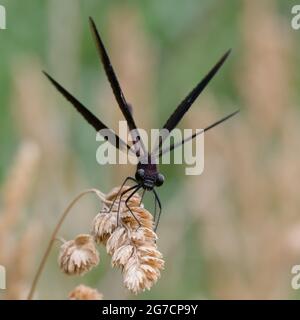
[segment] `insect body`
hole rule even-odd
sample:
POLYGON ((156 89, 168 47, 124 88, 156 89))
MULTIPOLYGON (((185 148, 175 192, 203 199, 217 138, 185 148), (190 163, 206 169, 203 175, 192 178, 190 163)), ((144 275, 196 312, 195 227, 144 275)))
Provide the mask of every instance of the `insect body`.
MULTIPOLYGON (((209 130, 235 115, 238 111, 232 113, 210 125, 203 130, 175 144, 171 144, 167 149, 162 149, 162 145, 168 134, 160 138, 156 148, 151 155, 146 150, 141 140, 138 148, 133 151, 131 146, 126 143, 93 114, 80 102, 48 74, 44 73, 56 88, 74 107, 85 119, 91 125, 98 131, 104 129, 109 130, 111 136, 115 138, 110 141, 118 149, 134 152, 137 157, 147 157, 149 161, 145 162, 139 161, 136 169, 135 178, 131 177, 127 177, 123 183, 116 198, 120 197, 121 200, 126 193, 125 204, 135 219, 139 222, 130 208, 128 203, 132 196, 142 188, 143 192, 141 202, 146 191, 153 192, 155 200, 155 212, 154 216, 155 224, 155 230, 159 222, 161 211, 161 202, 155 189, 164 183, 164 176, 159 172, 155 161, 150 160, 161 156, 167 152, 169 152, 194 138, 198 134, 209 130), (124 185, 129 181, 134 182, 133 186, 121 192, 124 185), (157 215, 156 209, 157 205, 159 210, 157 215)), ((117 102, 127 122, 129 128, 131 132, 137 132, 137 136, 133 137, 133 141, 138 141, 140 138, 132 113, 131 107, 127 102, 121 88, 95 24, 92 18, 90 18, 90 25, 100 57, 117 102)), ((228 57, 230 50, 221 57, 221 58, 216 64, 177 107, 173 113, 166 122, 162 129, 170 133, 177 125, 194 102, 210 81, 215 75, 228 57)), ((111 208, 115 205, 113 201, 111 208)), ((118 213, 120 209, 120 200, 118 213)))

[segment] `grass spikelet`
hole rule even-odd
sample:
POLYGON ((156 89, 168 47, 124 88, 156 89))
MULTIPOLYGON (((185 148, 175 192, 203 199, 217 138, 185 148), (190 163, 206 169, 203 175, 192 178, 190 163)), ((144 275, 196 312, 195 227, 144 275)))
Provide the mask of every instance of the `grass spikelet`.
POLYGON ((58 260, 60 268, 65 274, 70 275, 82 275, 89 271, 99 263, 99 254, 95 246, 94 240, 90 235, 86 234, 80 234, 75 239, 66 242, 62 245, 58 260))
MULTIPOLYGON (((93 234, 97 242, 105 245, 107 251, 112 257, 112 266, 121 268, 123 275, 123 279, 124 285, 127 289, 136 294, 147 289, 149 290, 156 282, 160 276, 160 272, 164 267, 164 261, 161 254, 158 250, 156 244, 157 236, 153 229, 153 216, 140 204, 141 198, 137 193, 129 202, 129 206, 137 220, 133 216, 124 203, 124 199, 121 199, 120 221, 117 224, 117 216, 119 204, 119 199, 116 199, 113 206, 109 212, 111 204, 104 204, 103 208, 94 220, 93 227, 93 234)), ((112 201, 118 196, 119 188, 115 188, 106 197, 107 201, 112 201)), ((122 189, 122 191, 127 190, 127 186, 122 189)))
POLYGON ((87 286, 81 284, 72 290, 69 294, 69 299, 72 300, 103 300, 103 294, 97 291, 99 290, 95 289, 94 289, 87 286))

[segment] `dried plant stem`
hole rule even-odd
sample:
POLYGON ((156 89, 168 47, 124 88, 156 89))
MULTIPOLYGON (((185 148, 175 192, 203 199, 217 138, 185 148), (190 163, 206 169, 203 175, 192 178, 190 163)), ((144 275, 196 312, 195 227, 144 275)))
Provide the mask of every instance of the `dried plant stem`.
POLYGON ((63 223, 71 209, 80 198, 89 193, 94 193, 102 200, 100 201, 106 202, 105 197, 103 193, 96 189, 87 189, 75 197, 65 210, 62 215, 55 228, 53 232, 46 250, 41 261, 32 283, 32 285, 28 295, 27 300, 32 300, 37 284, 44 269, 47 259, 49 256, 51 250, 54 243, 57 239, 57 235, 63 223))

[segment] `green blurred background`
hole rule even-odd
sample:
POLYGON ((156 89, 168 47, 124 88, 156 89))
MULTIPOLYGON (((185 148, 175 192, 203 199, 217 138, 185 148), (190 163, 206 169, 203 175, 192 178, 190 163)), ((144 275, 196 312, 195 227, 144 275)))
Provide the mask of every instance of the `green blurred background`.
MULTIPOLYGON (((94 155, 99 144, 95 138, 95 133, 49 84, 40 71, 46 70, 67 88, 105 122, 115 129, 121 116, 98 58, 88 25, 88 16, 92 16, 97 23, 128 101, 132 103, 137 124, 144 129, 159 128, 178 104, 227 49, 232 48, 232 54, 220 72, 196 102, 180 124, 181 128, 202 128, 239 107, 241 114, 205 136, 205 170, 201 176, 186 176, 183 165, 163 165, 161 171, 166 175, 166 183, 159 190, 163 206, 158 245, 166 261, 162 277, 151 290, 135 297, 123 289, 120 271, 110 268, 110 260, 102 247, 100 265, 81 279, 62 276, 57 265, 57 246, 53 251, 38 287, 37 299, 65 299, 76 284, 84 283, 98 289, 106 299, 138 298, 143 299, 265 298, 299 298, 300 292, 291 289, 291 267, 300 263, 300 227, 298 186, 300 174, 299 64, 299 32, 290 27, 292 1, 242 0, 133 1, 59 0, 37 1, 1 0, 7 11, 7 30, 0 30, 0 147, 0 179, 1 191, 0 224, 0 263, 7 267, 8 277, 7 290, 0 292, 0 298, 20 299, 25 297, 50 234, 62 210, 77 193, 86 188, 96 187, 105 192, 120 184, 127 175, 134 172, 134 166, 99 166, 94 155)), ((79 203, 59 234, 66 240, 90 230, 92 220, 101 205, 91 195, 79 203)))

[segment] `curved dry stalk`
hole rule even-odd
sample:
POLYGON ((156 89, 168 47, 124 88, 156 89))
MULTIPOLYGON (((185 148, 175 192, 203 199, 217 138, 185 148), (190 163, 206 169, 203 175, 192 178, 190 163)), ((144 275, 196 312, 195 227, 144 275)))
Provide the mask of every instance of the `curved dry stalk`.
POLYGON ((94 193, 100 198, 102 202, 108 202, 106 199, 105 195, 100 191, 96 189, 87 189, 75 197, 68 206, 63 213, 56 226, 53 232, 46 250, 41 261, 32 283, 32 285, 28 295, 27 300, 32 300, 37 284, 44 269, 46 262, 51 250, 54 243, 57 239, 57 234, 61 227, 68 214, 72 208, 79 199, 85 195, 89 193, 94 193))

